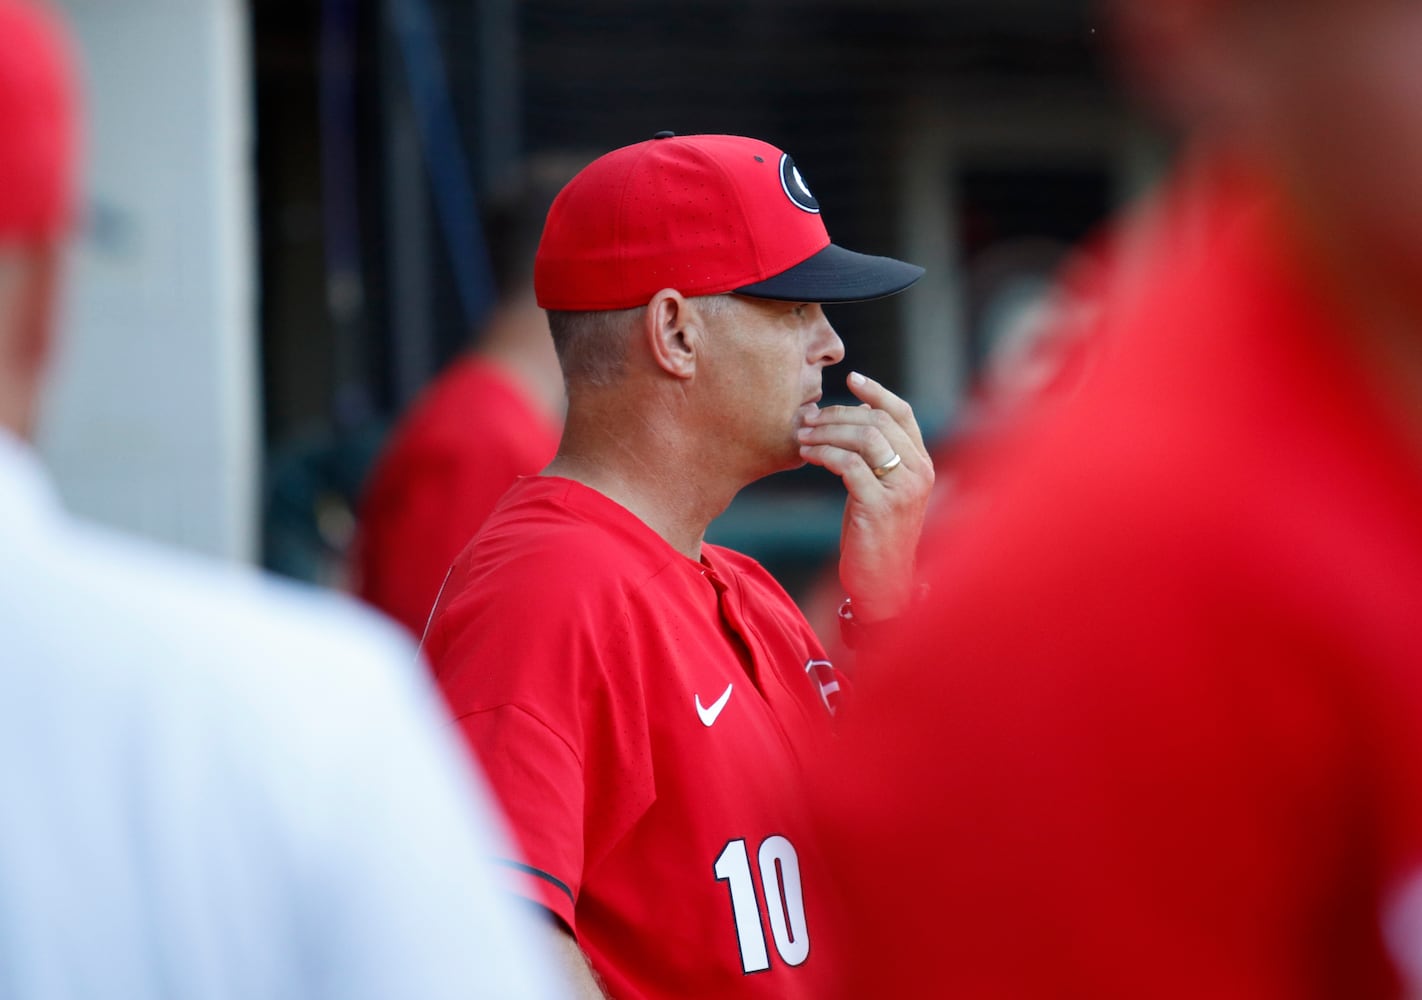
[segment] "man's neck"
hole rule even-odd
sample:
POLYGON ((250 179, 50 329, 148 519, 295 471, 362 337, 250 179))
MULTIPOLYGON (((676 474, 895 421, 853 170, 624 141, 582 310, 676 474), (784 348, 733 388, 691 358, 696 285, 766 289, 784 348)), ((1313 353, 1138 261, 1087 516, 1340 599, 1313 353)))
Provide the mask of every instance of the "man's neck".
POLYGON ((1395 417, 1408 441, 1417 465, 1422 469, 1422 312, 1419 303, 1408 295, 1390 296, 1386 288, 1369 282, 1365 285, 1345 284, 1342 300, 1358 321, 1348 332, 1347 347, 1360 361, 1365 376, 1387 408, 1395 417))
POLYGON ((556 457, 543 473, 575 480, 605 495, 633 513, 673 547, 691 560, 699 560, 705 533, 712 520, 723 511, 746 482, 717 468, 714 462, 698 462, 687 456, 716 454, 711 444, 691 441, 685 428, 678 424, 673 414, 661 414, 621 401, 608 400, 617 412, 605 412, 604 406, 573 407, 556 457))
POLYGON ((1348 320, 1339 333, 1344 340, 1339 346, 1358 361, 1363 375, 1398 422, 1417 462, 1422 468, 1422 286, 1415 263, 1376 245, 1355 239, 1343 228, 1330 225, 1327 216, 1304 203, 1292 221, 1295 239, 1303 256, 1303 262, 1318 286, 1348 320))

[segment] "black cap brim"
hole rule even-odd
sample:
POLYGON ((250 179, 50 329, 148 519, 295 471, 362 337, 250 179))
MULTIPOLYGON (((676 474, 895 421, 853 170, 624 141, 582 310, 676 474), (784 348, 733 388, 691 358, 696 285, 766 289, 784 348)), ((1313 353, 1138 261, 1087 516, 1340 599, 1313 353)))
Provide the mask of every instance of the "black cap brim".
POLYGON ((774 300, 823 303, 864 301, 892 295, 909 287, 925 273, 923 268, 892 258, 860 254, 831 244, 797 265, 766 280, 735 289, 736 293, 774 300))

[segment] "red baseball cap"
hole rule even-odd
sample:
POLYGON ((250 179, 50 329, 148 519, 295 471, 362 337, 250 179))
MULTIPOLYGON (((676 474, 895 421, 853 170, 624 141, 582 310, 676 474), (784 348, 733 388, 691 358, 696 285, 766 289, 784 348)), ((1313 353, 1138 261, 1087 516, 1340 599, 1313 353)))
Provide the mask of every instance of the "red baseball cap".
POLYGON ((20 0, 0 0, 0 242, 51 238, 64 230, 73 212, 74 176, 77 147, 77 102, 69 50, 59 18, 49 4, 20 0))
POLYGON ((756 139, 725 135, 680 136, 663 131, 651 140, 615 150, 593 161, 567 184, 551 206, 535 261, 535 291, 539 305, 549 310, 596 311, 632 308, 646 304, 657 291, 671 287, 690 297, 730 292, 786 301, 843 302, 883 297, 905 289, 923 275, 923 268, 894 259, 854 253, 831 243, 816 201, 791 158, 778 148, 756 139))

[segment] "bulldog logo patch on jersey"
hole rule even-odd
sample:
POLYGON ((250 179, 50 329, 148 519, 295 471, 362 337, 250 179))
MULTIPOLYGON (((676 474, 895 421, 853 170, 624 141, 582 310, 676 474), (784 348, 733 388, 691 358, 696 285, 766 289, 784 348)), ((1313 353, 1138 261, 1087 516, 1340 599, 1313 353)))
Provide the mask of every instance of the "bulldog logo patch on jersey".
POLYGON ((806 673, 816 685, 826 709, 833 716, 837 711, 841 690, 838 673, 834 669, 830 661, 809 659, 805 667, 806 673))

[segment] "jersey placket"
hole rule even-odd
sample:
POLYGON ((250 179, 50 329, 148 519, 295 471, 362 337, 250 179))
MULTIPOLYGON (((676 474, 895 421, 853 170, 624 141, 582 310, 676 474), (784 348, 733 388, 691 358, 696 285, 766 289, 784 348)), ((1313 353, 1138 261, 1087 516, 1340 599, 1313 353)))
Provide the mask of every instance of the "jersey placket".
POLYGON ((747 626, 741 610, 740 593, 721 581, 713 567, 707 565, 704 574, 716 590, 721 619, 726 628, 739 642, 745 654, 748 673, 763 703, 764 713, 790 754, 790 758, 799 767, 801 763, 797 742, 786 727, 781 713, 786 709, 799 711, 799 704, 791 705, 795 700, 784 684, 765 647, 747 626))
POLYGON ((752 644, 742 621, 733 613, 727 597, 729 589, 710 564, 703 562, 700 571, 702 576, 712 587, 717 603, 719 618, 729 640, 736 644, 736 651, 745 673, 764 701, 766 696, 762 666, 763 659, 752 644))

